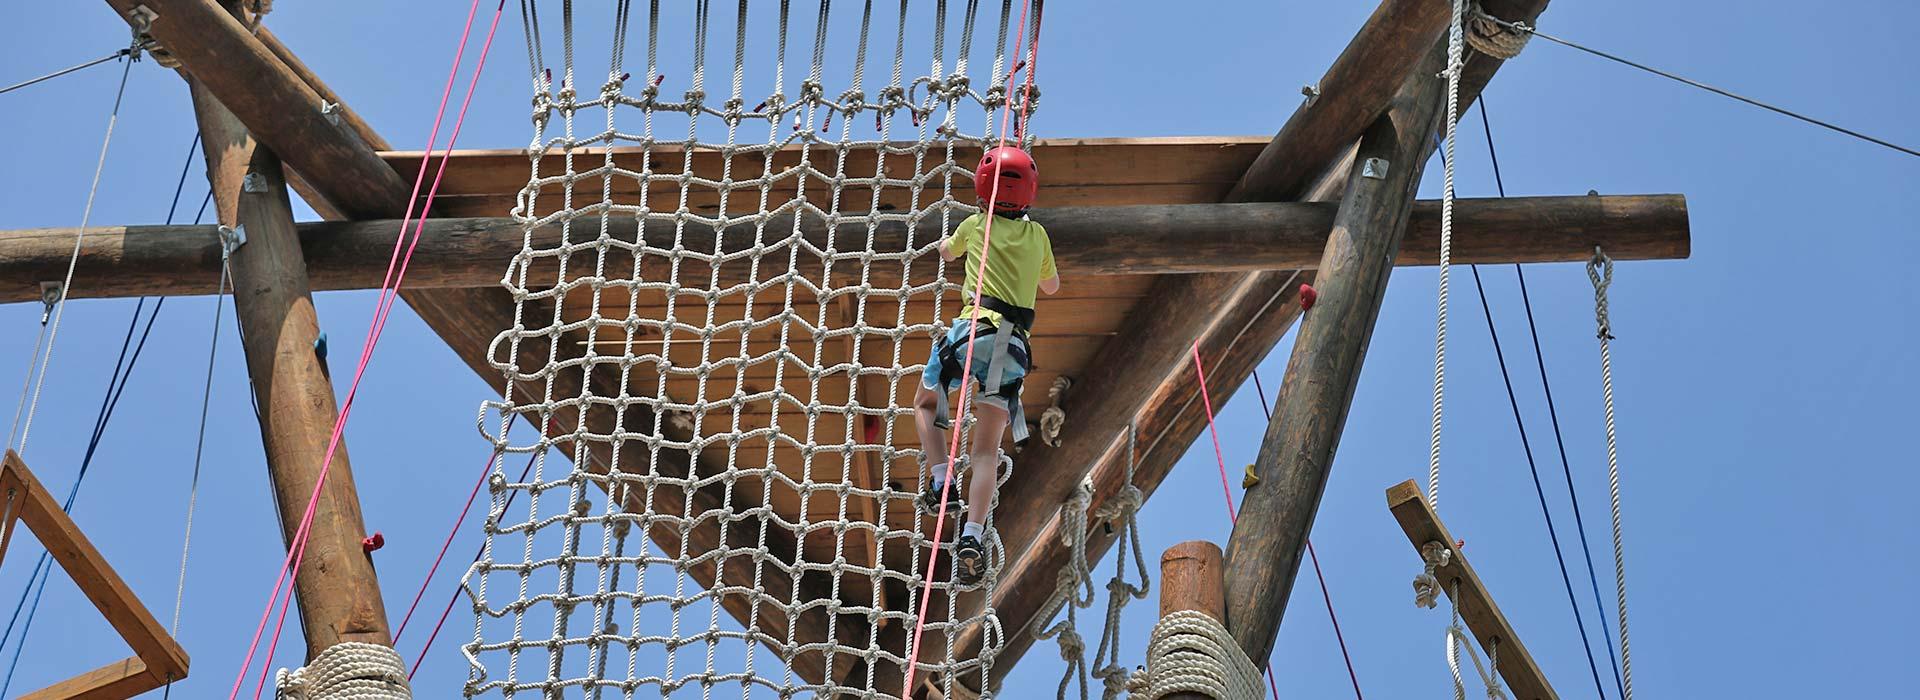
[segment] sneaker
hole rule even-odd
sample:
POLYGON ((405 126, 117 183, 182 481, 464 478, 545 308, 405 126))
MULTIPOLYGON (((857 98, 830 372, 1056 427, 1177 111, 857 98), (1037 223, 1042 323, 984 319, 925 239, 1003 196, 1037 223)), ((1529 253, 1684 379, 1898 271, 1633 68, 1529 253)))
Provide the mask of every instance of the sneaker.
POLYGON ((971 586, 979 583, 986 573, 987 566, 985 549, 976 537, 964 535, 959 538, 954 555, 954 567, 955 581, 961 586, 971 586))
MULTIPOLYGON (((918 503, 928 515, 939 514, 941 505, 941 489, 936 479, 929 479, 919 497, 918 503)), ((956 517, 958 513, 963 512, 965 505, 958 488, 952 488, 946 493, 947 512, 949 517, 956 517)))

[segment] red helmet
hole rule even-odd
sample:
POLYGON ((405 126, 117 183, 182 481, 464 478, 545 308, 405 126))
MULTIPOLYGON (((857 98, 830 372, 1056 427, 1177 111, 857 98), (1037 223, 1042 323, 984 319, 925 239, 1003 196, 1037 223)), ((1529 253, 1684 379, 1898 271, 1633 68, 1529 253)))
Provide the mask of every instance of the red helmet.
POLYGON ((1036 200, 1039 183, 1037 166, 1029 154, 1017 147, 1003 146, 986 151, 975 171, 974 183, 977 195, 982 202, 992 202, 996 211, 1013 212, 1027 210, 1036 200))

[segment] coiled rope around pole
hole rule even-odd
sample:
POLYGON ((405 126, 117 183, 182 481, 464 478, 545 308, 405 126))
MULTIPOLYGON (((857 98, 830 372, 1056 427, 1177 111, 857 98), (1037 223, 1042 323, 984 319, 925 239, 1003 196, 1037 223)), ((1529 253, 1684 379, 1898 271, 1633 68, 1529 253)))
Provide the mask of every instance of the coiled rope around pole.
POLYGON ((283 700, 410 700, 411 696, 406 677, 404 662, 398 653, 389 647, 368 643, 344 642, 328 647, 303 668, 292 671, 282 669, 275 675, 277 697, 283 700))
POLYGON ((1587 273, 1595 289, 1597 336, 1599 341, 1608 459, 1612 533, 1615 570, 1623 700, 1631 700, 1632 692, 1624 552, 1617 442, 1610 355, 1611 326, 1608 305, 1608 290, 1612 282, 1613 261, 1597 246, 1593 258, 1587 263, 1587 273))
POLYGON ((1162 618, 1154 627, 1147 652, 1147 665, 1128 683, 1132 700, 1154 700, 1176 693, 1201 693, 1217 698, 1245 699, 1262 697, 1261 672, 1220 622, 1200 611, 1187 610, 1174 612, 1162 618))

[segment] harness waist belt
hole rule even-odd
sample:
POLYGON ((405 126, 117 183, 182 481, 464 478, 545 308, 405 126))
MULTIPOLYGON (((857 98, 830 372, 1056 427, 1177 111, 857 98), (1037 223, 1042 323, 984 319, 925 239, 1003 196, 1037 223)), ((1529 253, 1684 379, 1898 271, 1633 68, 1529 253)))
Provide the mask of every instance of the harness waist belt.
POLYGON ((990 295, 983 294, 979 298, 979 304, 982 308, 996 312, 1019 329, 1023 333, 1030 333, 1035 321, 1036 310, 1030 308, 1020 307, 990 295))

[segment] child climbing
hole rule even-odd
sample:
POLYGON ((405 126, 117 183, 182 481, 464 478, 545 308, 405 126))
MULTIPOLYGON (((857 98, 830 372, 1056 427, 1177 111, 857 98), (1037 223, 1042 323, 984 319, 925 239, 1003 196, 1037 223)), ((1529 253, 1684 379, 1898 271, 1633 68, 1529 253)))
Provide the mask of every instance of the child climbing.
POLYGON ((970 406, 976 422, 965 462, 972 470, 965 501, 967 518, 954 550, 955 579, 962 585, 974 585, 985 575, 984 527, 998 480, 998 449, 1010 422, 1017 442, 1026 434, 1020 399, 1022 381, 1032 365, 1028 339, 1032 330, 1037 292, 1057 293, 1059 280, 1049 239, 1043 227, 1027 218, 1027 211, 1037 197, 1038 170, 1030 155, 1018 148, 1000 146, 986 152, 976 170, 974 181, 982 212, 967 219, 939 246, 943 259, 950 261, 965 255, 965 302, 946 335, 932 348, 915 401, 916 428, 931 475, 920 498, 924 508, 937 513, 944 491, 950 504, 959 505, 960 494, 944 488, 944 479, 958 469, 949 469, 947 429, 958 431, 948 416, 948 395, 972 378, 974 402, 970 406))

